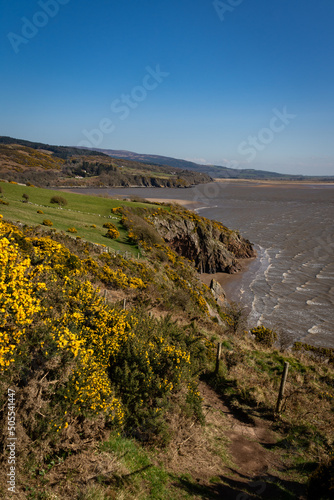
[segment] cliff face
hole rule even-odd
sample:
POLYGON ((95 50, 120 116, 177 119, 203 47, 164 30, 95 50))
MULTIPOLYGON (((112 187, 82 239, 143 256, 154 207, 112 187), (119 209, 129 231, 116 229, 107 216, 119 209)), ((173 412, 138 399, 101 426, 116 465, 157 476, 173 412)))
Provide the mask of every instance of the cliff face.
POLYGON ((239 235, 237 231, 230 230, 218 222, 201 217, 194 213, 180 208, 173 208, 168 215, 153 214, 150 218, 158 232, 171 247, 179 254, 195 262, 197 269, 201 272, 212 273, 221 272, 234 273, 241 269, 237 258, 249 258, 255 256, 255 252, 250 242, 239 235))

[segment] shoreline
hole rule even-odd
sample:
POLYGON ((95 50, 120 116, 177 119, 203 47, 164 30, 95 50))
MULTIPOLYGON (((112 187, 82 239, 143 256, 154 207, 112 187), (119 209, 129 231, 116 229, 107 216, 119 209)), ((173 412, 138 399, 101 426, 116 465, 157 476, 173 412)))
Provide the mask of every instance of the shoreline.
POLYGON ((239 184, 244 183, 253 185, 255 187, 293 187, 299 187, 304 188, 312 186, 319 186, 323 187, 326 186, 330 187, 334 187, 334 179, 326 181, 308 180, 284 180, 262 179, 251 179, 213 178, 213 181, 219 183, 237 183, 239 184))
MULTIPOLYGON (((212 279, 216 280, 222 287, 228 302, 240 302, 239 294, 241 296, 242 281, 245 281, 245 275, 247 272, 252 273, 251 265, 258 261, 258 252, 254 249, 256 254, 255 257, 247 258, 239 258, 237 259, 241 269, 235 273, 230 274, 230 273, 221 272, 209 274, 210 273, 199 273, 198 271, 199 279, 209 287, 212 279)), ((162 203, 177 203, 185 208, 189 210, 196 211, 195 206, 200 206, 199 202, 179 199, 168 199, 164 200, 160 198, 144 198, 148 201, 162 203)))
MULTIPOLYGON (((210 274, 208 273, 199 274, 199 279, 209 287, 212 279, 216 280, 223 288, 228 303, 234 302, 238 303, 242 302, 242 296, 245 292, 244 287, 254 279, 256 271, 251 268, 258 263, 258 254, 254 257, 237 259, 240 265, 240 269, 238 272, 231 274, 222 272, 210 274)), ((251 304, 247 300, 243 305, 250 310, 251 308, 251 304)))
POLYGON ((147 197, 144 199, 150 202, 155 203, 178 204, 189 210, 195 211, 194 207, 195 205, 199 205, 198 202, 188 200, 178 199, 171 199, 151 198, 147 198, 147 197))
MULTIPOLYGON (((256 251, 256 256, 251 258, 241 258, 237 259, 240 265, 240 269, 238 272, 231 274, 222 272, 209 274, 210 273, 198 273, 199 279, 208 286, 210 285, 212 279, 215 279, 222 287, 226 295, 226 300, 229 302, 240 302, 241 289, 248 280, 245 280, 245 274, 247 277, 247 273, 252 273, 253 278, 255 276, 252 271, 251 266, 256 262, 258 262, 257 258, 258 256, 256 251)), ((174 204, 175 203, 191 211, 195 212, 201 205, 198 201, 194 201, 176 198, 148 197, 144 197, 145 200, 152 203, 174 204)), ((124 198, 130 199, 132 195, 125 194, 124 198)), ((79 187, 73 189, 62 189, 74 192, 79 187)), ((121 188, 125 190, 130 187, 123 187, 121 188)), ((236 181, 236 179, 231 179, 231 181, 236 181)), ((239 182, 244 182, 244 180, 239 180, 239 182)), ((258 181, 249 181, 253 183, 258 181)))
MULTIPOLYGON (((282 277, 278 276, 279 296, 286 307, 282 307, 278 300, 272 301, 263 286, 267 279, 265 272, 269 265, 269 257, 264 250, 269 246, 267 232, 262 240, 263 226, 258 221, 247 235, 257 252, 257 258, 239 260, 241 270, 235 274, 219 273, 198 275, 199 282, 210 284, 211 279, 215 279, 223 288, 228 302, 235 302, 244 307, 252 323, 263 322, 284 331, 284 338, 292 342, 304 340, 315 345, 333 347, 332 327, 328 319, 331 315, 323 309, 319 310, 314 302, 311 292, 302 287, 299 293, 302 282, 293 274, 296 285, 291 292, 305 314, 300 314, 299 309, 285 300, 284 290, 289 288, 289 282, 285 279, 293 277, 280 259, 281 251, 291 248, 279 241, 273 228, 269 227, 271 240, 277 250, 278 271, 282 271, 282 277), (308 301, 303 301, 304 295, 308 301)), ((97 189, 91 194, 89 189, 72 189, 71 191, 95 195, 105 192, 110 198, 127 199, 137 195, 150 201, 164 203, 176 203, 201 215, 208 216, 212 219, 222 220, 225 216, 221 207, 225 207, 225 212, 230 210, 232 216, 224 223, 229 227, 239 227, 240 233, 243 234, 239 221, 243 222, 249 215, 243 213, 244 207, 254 207, 255 221, 259 211, 257 207, 258 200, 263 197, 264 203, 281 202, 281 208, 291 222, 296 233, 301 232, 301 239, 308 227, 296 226, 295 218, 304 222, 303 212, 309 213, 314 202, 321 212, 323 201, 327 202, 325 214, 330 225, 330 210, 334 183, 283 181, 271 181, 220 179, 217 183, 212 183, 209 192, 203 189, 199 192, 185 189, 167 189, 143 188, 97 189), (290 202, 294 211, 290 213, 290 208, 285 206, 290 202), (232 211, 235 207, 240 211, 234 215, 232 211)), ((276 217, 275 206, 271 204, 272 209, 270 213, 282 234, 286 232, 280 218, 276 217)), ((311 260, 315 257, 311 245, 305 248, 311 260)), ((318 280, 316 290, 325 290, 325 282, 318 280)), ((316 225, 314 233, 320 237, 320 224, 316 225)), ((298 242, 297 236, 293 234, 292 242, 298 242)), ((319 221, 320 214, 311 221, 319 221)), ((299 252, 305 251, 304 244, 299 252)), ((264 227, 269 224, 264 219, 264 227)), ((319 252, 323 248, 319 242, 319 252)), ((322 252, 329 253, 325 247, 322 252)), ((291 253, 298 251, 292 249, 291 253)), ((272 258, 276 259, 274 252, 272 258)), ((330 299, 326 300, 330 304, 330 299)))
POLYGON ((212 279, 214 279, 225 289, 226 285, 231 286, 233 282, 237 282, 245 272, 249 271, 249 267, 257 260, 257 256, 249 258, 239 258, 238 261, 240 265, 240 270, 236 272, 231 274, 223 272, 213 273, 211 274, 207 273, 203 273, 199 274, 201 281, 205 284, 209 286, 212 279))

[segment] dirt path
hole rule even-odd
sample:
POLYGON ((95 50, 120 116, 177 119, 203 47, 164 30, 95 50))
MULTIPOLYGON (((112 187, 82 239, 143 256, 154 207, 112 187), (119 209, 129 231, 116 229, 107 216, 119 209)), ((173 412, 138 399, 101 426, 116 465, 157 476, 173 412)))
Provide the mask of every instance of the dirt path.
POLYGON ((253 423, 246 423, 240 420, 228 407, 220 396, 205 383, 201 381, 199 388, 203 401, 203 406, 206 417, 206 424, 204 428, 192 428, 188 433, 188 437, 180 436, 173 454, 168 457, 168 468, 179 474, 185 474, 182 487, 196 499, 248 500, 253 499, 277 500, 289 498, 304 500, 303 492, 304 488, 298 484, 288 480, 284 476, 284 466, 278 452, 270 450, 271 445, 275 444, 279 437, 270 429, 270 422, 256 418, 253 423))
POLYGON ((200 382, 200 390, 207 413, 206 421, 208 425, 213 425, 222 430, 230 442, 229 447, 229 451, 232 459, 239 473, 254 477, 267 471, 272 461, 271 453, 262 446, 273 444, 278 440, 268 426, 261 421, 257 421, 255 425, 244 423, 237 419, 224 403, 219 395, 205 383, 200 382))

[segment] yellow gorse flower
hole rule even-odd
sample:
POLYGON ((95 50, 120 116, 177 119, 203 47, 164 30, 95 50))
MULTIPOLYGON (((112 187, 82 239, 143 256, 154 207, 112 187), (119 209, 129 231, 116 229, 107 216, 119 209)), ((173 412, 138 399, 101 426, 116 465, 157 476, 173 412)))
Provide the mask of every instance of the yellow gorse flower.
MULTIPOLYGON (((24 259, 21 258, 17 244, 10 242, 5 236, 0 241, 0 369, 7 367, 13 362, 12 358, 21 338, 25 332, 24 327, 31 324, 34 315, 41 310, 40 301, 35 295, 36 288, 42 289, 45 285, 43 283, 35 285, 30 282, 29 276, 30 260, 28 257, 24 259)), ((0 222, 0 235, 4 228, 1 220, 0 222)))

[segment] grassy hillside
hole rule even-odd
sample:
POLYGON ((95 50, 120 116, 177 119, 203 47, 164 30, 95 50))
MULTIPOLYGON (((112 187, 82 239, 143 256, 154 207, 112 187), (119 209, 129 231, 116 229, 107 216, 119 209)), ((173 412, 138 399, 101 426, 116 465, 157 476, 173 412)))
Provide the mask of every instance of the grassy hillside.
POLYGON ((47 151, 37 151, 27 147, 18 145, 0 145, 1 170, 5 171, 9 171, 13 170, 17 172, 23 171, 30 168, 35 168, 41 171, 47 169, 56 170, 60 170, 64 164, 65 160, 53 156, 51 152, 47 151))
MULTIPOLYGON (((48 201, 53 191, 2 183, 4 205, 0 206, 0 397, 0 498, 101 500, 114 499, 145 500, 233 498, 278 499, 306 498, 307 483, 312 473, 308 499, 327 500, 333 495, 334 396, 334 351, 297 344, 293 351, 287 351, 273 332, 264 327, 246 331, 242 309, 237 305, 218 302, 209 288, 201 283, 193 262, 180 256, 165 243, 150 220, 158 210, 160 220, 166 207, 60 193, 69 203, 61 209, 53 208, 48 201), (9 221, 10 209, 12 219, 35 217, 37 206, 19 201, 25 191, 34 202, 40 202, 61 230, 63 213, 72 227, 89 217, 101 219, 111 212, 124 220, 110 219, 123 234, 123 242, 111 240, 110 245, 141 245, 141 258, 104 253, 82 239, 76 240, 59 230, 41 226, 18 226, 9 221), (8 492, 8 441, 15 432, 15 497, 8 492), (284 362, 291 364, 284 397, 278 413, 274 411, 284 362), (223 344, 220 365, 216 365, 216 342, 223 344), (14 411, 16 421, 9 420, 8 411, 14 411)), ((182 210, 182 220, 195 215, 182 210)), ((167 212, 178 220, 180 213, 167 212)), ((102 232, 101 221, 97 229, 102 232)))
POLYGON ((0 137, 0 178, 22 183, 31 182, 41 187, 70 186, 130 186, 134 185, 164 187, 185 187, 196 184, 211 181, 210 177, 203 173, 166 166, 153 165, 138 162, 131 159, 127 160, 112 159, 100 152, 83 150, 77 148, 53 146, 14 139, 6 137, 0 137))
POLYGON ((69 228, 75 227, 77 231, 75 235, 93 243, 102 244, 114 250, 138 252, 134 245, 128 242, 127 232, 120 223, 121 216, 113 213, 111 209, 119 206, 146 207, 147 204, 135 202, 120 201, 109 198, 90 196, 14 184, 7 182, 0 182, 2 192, 0 199, 9 205, 0 204, 0 211, 6 219, 32 225, 42 225, 44 219, 51 220, 54 230, 67 232, 69 228), (120 237, 116 240, 112 240, 105 237, 107 231, 102 225, 110 221, 119 229, 120 237), (49 201, 54 196, 59 196, 66 199, 67 205, 62 207, 49 201), (28 194, 28 202, 23 204, 22 194, 28 194), (42 210, 43 214, 37 213, 42 210))

